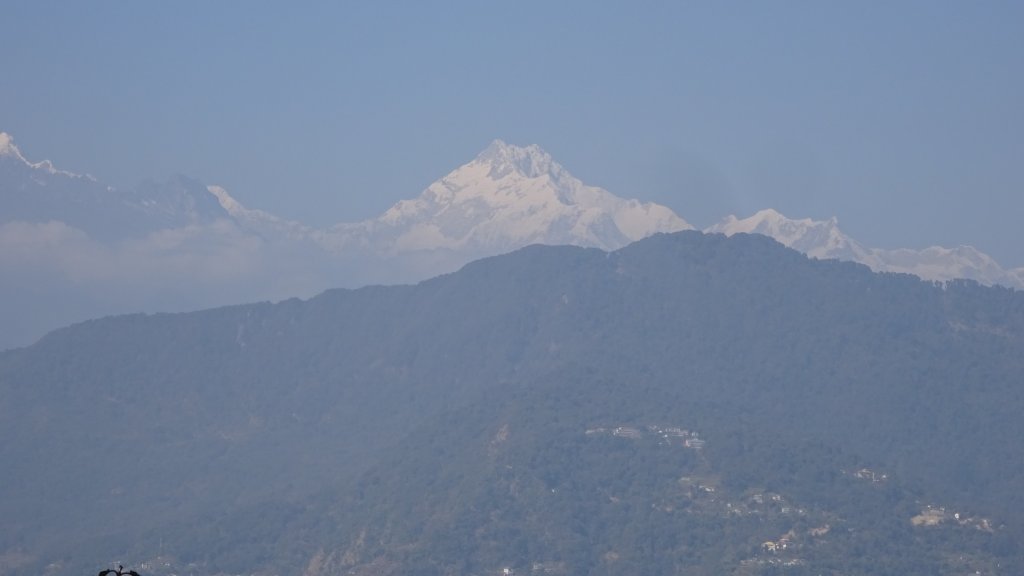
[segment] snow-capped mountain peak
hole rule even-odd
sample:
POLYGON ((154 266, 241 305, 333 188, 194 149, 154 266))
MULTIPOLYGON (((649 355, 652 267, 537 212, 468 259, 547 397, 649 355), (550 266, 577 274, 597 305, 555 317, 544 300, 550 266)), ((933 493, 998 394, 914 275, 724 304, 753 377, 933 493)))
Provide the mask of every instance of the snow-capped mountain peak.
POLYGON ((742 220, 733 215, 728 216, 720 223, 711 228, 727 228, 730 233, 742 232, 747 233, 762 233, 766 231, 772 231, 783 235, 798 234, 808 228, 826 225, 833 227, 837 226, 837 221, 834 217, 827 221, 815 221, 809 218, 799 219, 790 219, 773 209, 769 208, 758 211, 753 215, 742 220))
POLYGON ((764 209, 745 219, 730 215, 717 224, 705 229, 705 233, 721 233, 727 235, 738 233, 754 233, 769 236, 788 247, 798 250, 816 258, 832 258, 859 261, 867 264, 872 258, 870 251, 862 246, 839 230, 837 218, 822 221, 816 221, 809 218, 799 219, 790 219, 773 209, 764 209))
POLYGON ((526 202, 534 204, 552 201, 568 205, 573 201, 566 195, 569 189, 583 185, 575 179, 545 151, 536 145, 522 147, 507 144, 500 140, 495 140, 470 162, 458 168, 427 188, 420 197, 442 205, 470 201, 483 201, 490 205, 504 205, 526 202))
POLYGON ((969 246, 962 246, 950 249, 933 246, 922 250, 904 249, 890 250, 864 247, 840 231, 836 217, 821 222, 807 218, 798 220, 790 219, 773 209, 765 209, 745 219, 729 216, 717 224, 706 229, 705 233, 719 233, 730 235, 737 233, 750 233, 766 235, 787 246, 802 252, 813 258, 847 260, 864 264, 878 272, 910 273, 928 280, 945 281, 960 278, 968 278, 987 285, 996 284, 1024 289, 1024 278, 1016 271, 1003 269, 990 257, 969 246))
POLYGON ((0 156, 12 157, 21 161, 28 165, 29 163, 24 157, 18 148, 14 143, 13 137, 9 134, 5 132, 0 132, 0 156))
POLYGON ((476 254, 495 254, 533 243, 578 245, 612 250, 654 233, 675 231, 693 228, 668 208, 654 204, 622 199, 600 188, 584 185, 537 145, 521 147, 496 140, 470 162, 456 169, 432 184, 416 198, 399 202, 377 219, 354 225, 339 225, 334 231, 349 236, 374 236, 373 245, 385 245, 389 253, 444 249, 476 254))

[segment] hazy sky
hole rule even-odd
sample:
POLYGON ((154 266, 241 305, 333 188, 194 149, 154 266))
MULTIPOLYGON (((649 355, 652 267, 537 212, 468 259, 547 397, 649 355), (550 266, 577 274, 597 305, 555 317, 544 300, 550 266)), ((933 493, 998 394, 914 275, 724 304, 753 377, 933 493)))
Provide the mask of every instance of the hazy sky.
POLYGON ((700 228, 730 213, 744 216, 770 206, 791 217, 838 218, 844 231, 872 247, 972 244, 1011 267, 1024 264, 1024 2, 673 2, 661 3, 561 2, 323 2, 299 6, 242 2, 48 2, 4 1, 0 58, 0 130, 10 132, 29 159, 51 158, 60 168, 89 173, 120 187, 180 172, 226 188, 246 205, 319 226, 372 217, 473 157, 495 137, 517 144, 538 143, 581 180, 621 195, 664 203, 700 228))

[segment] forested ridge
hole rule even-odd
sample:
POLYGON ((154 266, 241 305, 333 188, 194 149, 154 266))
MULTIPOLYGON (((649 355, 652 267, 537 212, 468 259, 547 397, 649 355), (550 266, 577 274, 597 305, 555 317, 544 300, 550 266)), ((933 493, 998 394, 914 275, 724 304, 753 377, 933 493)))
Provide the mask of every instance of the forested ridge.
POLYGON ((68 574, 123 558, 168 573, 192 566, 202 572, 490 574, 509 566, 519 573, 900 574, 1020 573, 1024 514, 1024 420, 1024 294, 965 282, 937 285, 903 275, 874 274, 858 264, 811 260, 764 237, 682 233, 652 237, 612 253, 565 247, 534 247, 472 263, 459 272, 411 286, 329 291, 311 300, 237 306, 187 314, 109 317, 56 331, 33 346, 0 354, 0 457, 3 573, 24 574, 46 565, 68 574))

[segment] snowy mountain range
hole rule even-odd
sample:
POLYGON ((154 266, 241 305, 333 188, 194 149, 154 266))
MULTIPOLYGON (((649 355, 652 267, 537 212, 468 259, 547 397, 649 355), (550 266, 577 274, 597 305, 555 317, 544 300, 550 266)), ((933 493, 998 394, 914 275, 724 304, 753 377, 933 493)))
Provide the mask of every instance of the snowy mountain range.
MULTIPOLYGON (((228 213, 250 230, 313 240, 329 251, 368 250, 382 258, 405 254, 447 251, 459 255, 458 261, 502 253, 531 244, 564 244, 613 250, 655 233, 694 229, 689 223, 664 206, 619 198, 604 189, 584 185, 536 145, 518 147, 496 140, 474 159, 432 184, 416 198, 398 202, 378 218, 356 223, 341 223, 326 231, 313 230, 295 222, 281 220, 265 212, 248 210, 218 186, 208 187, 228 213)), ((765 235, 812 258, 845 260, 861 263, 875 271, 913 274, 927 280, 944 281, 962 278, 988 285, 1002 285, 1024 290, 1024 269, 1005 270, 987 255, 967 245, 951 249, 934 246, 923 250, 867 248, 840 231, 836 217, 826 221, 788 218, 773 209, 765 209, 743 220, 731 215, 703 231, 707 233, 753 233, 765 235)))
POLYGON ((840 231, 836 217, 826 221, 816 221, 809 219, 792 220, 772 209, 765 209, 743 220, 730 215, 717 224, 705 229, 704 233, 719 233, 730 235, 737 233, 754 233, 769 236, 786 246, 804 253, 813 258, 846 260, 863 264, 875 271, 912 274, 927 280, 946 281, 957 279, 970 279, 986 285, 1001 285, 1024 290, 1024 268, 1007 270, 1002 268, 994 259, 970 246, 960 246, 952 249, 934 246, 921 250, 867 248, 840 231))
MULTIPOLYGON (((117 190, 91 177, 57 169, 50 161, 29 162, 6 133, 0 133, 0 271, 6 281, 0 285, 0 308, 7 329, 0 336, 0 348, 26 344, 54 327, 97 316, 134 311, 176 311, 249 301, 311 296, 330 287, 352 287, 372 283, 413 282, 457 269, 473 259, 506 252, 531 244, 567 244, 613 250, 655 233, 694 229, 668 207, 618 197, 605 190, 582 183, 536 145, 518 147, 496 140, 471 161, 433 183, 415 198, 401 201, 376 218, 319 229, 244 206, 223 188, 176 175, 165 182, 146 182, 128 190, 117 190)), ((933 281, 963 278, 1024 289, 1024 269, 1004 270, 988 256, 970 247, 887 250, 867 248, 840 232, 836 221, 791 220, 771 209, 741 220, 731 215, 705 233, 761 233, 812 257, 852 260, 878 271, 911 273, 933 281)))

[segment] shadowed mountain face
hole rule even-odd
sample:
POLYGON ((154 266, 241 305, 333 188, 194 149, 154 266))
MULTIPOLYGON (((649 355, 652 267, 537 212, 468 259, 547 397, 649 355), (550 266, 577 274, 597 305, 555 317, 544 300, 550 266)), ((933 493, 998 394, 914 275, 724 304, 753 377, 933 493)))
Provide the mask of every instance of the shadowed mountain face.
POLYGON ((413 286, 330 291, 307 301, 228 307, 190 314, 118 317, 85 323, 52 333, 34 346, 0 355, 0 443, 3 528, 0 551, 15 574, 55 562, 60 574, 123 558, 180 572, 193 562, 201 572, 417 573, 491 573, 504 567, 554 573, 686 572, 767 574, 787 566, 818 572, 955 574, 1018 562, 1024 512, 1022 438, 1024 297, 1018 292, 962 282, 941 287, 904 275, 877 275, 856 264, 811 260, 763 236, 681 233, 651 237, 609 254, 595 249, 535 247, 472 263, 458 272, 413 286), (785 556, 765 552, 791 531, 802 552, 785 556), (877 572, 861 562, 868 548, 889 566, 877 572))
POLYGON ((140 184, 135 190, 123 191, 106 186, 92 176, 75 174, 57 169, 48 161, 32 163, 27 160, 6 133, 0 133, 0 225, 13 223, 32 224, 59 223, 96 241, 109 242, 132 238, 138 240, 157 231, 211 223, 217 219, 229 216, 202 183, 178 175, 162 184, 150 181, 140 184))

